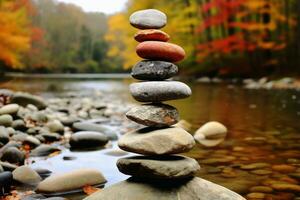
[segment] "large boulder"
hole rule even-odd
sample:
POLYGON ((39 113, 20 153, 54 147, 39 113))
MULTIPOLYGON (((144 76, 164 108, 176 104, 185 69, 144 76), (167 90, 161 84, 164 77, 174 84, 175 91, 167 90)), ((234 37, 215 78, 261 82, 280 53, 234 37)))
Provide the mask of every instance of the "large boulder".
POLYGON ((86 198, 83 200, 118 200, 122 199, 135 200, 196 200, 245 200, 243 197, 223 187, 213 183, 200 178, 195 178, 187 180, 174 182, 165 183, 167 182, 155 182, 149 183, 142 181, 141 182, 131 179, 124 181, 97 192, 86 198))

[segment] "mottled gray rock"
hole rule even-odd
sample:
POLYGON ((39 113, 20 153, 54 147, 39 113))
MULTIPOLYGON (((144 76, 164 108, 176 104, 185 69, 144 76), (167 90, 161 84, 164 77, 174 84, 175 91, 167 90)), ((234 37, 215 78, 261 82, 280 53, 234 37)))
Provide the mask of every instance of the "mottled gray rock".
POLYGON ((13 121, 13 117, 11 115, 5 114, 3 115, 1 115, 0 118, 0 126, 10 127, 12 125, 13 121))
POLYGON ((98 124, 94 123, 86 122, 77 122, 73 124, 73 128, 76 130, 81 131, 90 131, 103 133, 105 135, 111 140, 117 140, 118 138, 117 134, 113 129, 108 126, 98 124))
POLYGON ((164 80, 172 77, 178 73, 178 67, 174 64, 170 62, 160 61, 144 60, 137 63, 132 70, 131 75, 135 78, 141 80, 164 80))
POLYGON ((158 129, 148 128, 139 129, 139 130, 128 133, 122 136, 118 142, 119 147, 123 150, 140 154, 149 155, 156 155, 173 154, 180 153, 188 151, 194 147, 195 142, 192 136, 182 128, 171 127, 171 128, 158 129))
POLYGON ((192 93, 190 87, 185 84, 181 82, 175 81, 152 81, 150 82, 146 82, 134 83, 130 85, 130 91, 132 95, 137 101, 144 102, 158 102, 172 100, 180 99, 189 97, 192 93))
POLYGON ((17 104, 7 104, 9 105, 5 105, 0 108, 0 115, 7 114, 15 114, 17 113, 19 109, 19 105, 17 104))
POLYGON ((159 29, 165 26, 167 22, 167 16, 162 12, 158 10, 154 9, 145 9, 147 10, 142 10, 134 12, 130 17, 130 24, 135 27, 139 29, 159 29))
POLYGON ((107 136, 99 132, 83 131, 81 131, 76 133, 71 136, 70 141, 71 148, 76 149, 85 149, 98 148, 102 148, 109 140, 107 136))
POLYGON ((2 126, 0 126, 0 142, 3 144, 7 144, 9 141, 9 136, 8 132, 6 128, 2 126))
POLYGON ((176 108, 172 106, 164 104, 147 104, 139 106, 133 107, 130 111, 126 113, 126 117, 135 122, 146 126, 155 127, 165 127, 170 126, 176 124, 179 120, 179 114, 176 108))
POLYGON ((6 161, 10 163, 17 164, 19 165, 24 163, 25 158, 25 154, 21 151, 15 147, 10 147, 6 148, 3 152, 1 159, 1 161, 6 161))
POLYGON ((14 130, 26 131, 27 129, 27 128, 24 121, 21 119, 17 119, 19 120, 14 120, 12 124, 12 128, 16 129, 14 130))
POLYGON ((30 154, 32 156, 47 156, 52 153, 59 151, 61 151, 60 149, 54 146, 46 144, 43 144, 39 146, 32 150, 30 154))
POLYGON ((33 185, 38 183, 42 180, 38 173, 29 167, 24 165, 19 167, 12 172, 13 176, 13 179, 21 183, 26 184, 33 185))
POLYGON ((41 98, 37 96, 26 93, 24 93, 18 92, 20 93, 15 93, 12 97, 11 102, 25 107, 29 104, 31 104, 35 106, 39 109, 45 109, 47 106, 46 102, 41 98))
POLYGON ((243 197, 223 187, 213 183, 200 178, 194 178, 189 180, 169 183, 161 182, 153 183, 134 181, 136 180, 130 179, 126 180, 111 186, 105 189, 95 193, 85 198, 84 200, 118 200, 122 199, 135 200, 196 200, 245 200, 243 197))
POLYGON ((117 165, 119 171, 125 174, 140 178, 163 179, 181 179, 193 176, 200 168, 198 162, 194 159, 188 157, 182 156, 136 156, 134 157, 122 158, 118 160, 117 165))
POLYGON ((64 192, 82 188, 83 186, 90 185, 95 185, 102 184, 106 182, 106 180, 102 174, 102 173, 97 170, 91 169, 79 169, 81 170, 77 170, 59 175, 51 176, 40 182, 37 188, 37 192, 44 193, 53 193, 64 192))

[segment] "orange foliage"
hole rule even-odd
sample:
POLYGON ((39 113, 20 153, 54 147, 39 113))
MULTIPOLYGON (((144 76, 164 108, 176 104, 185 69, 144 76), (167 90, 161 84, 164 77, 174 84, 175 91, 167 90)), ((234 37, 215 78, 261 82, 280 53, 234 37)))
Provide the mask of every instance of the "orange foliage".
POLYGON ((13 1, 5 0, 1 1, 0 8, 0 61, 13 68, 18 68, 22 67, 21 60, 21 55, 25 52, 29 50, 30 46, 30 24, 28 18, 28 14, 27 10, 24 6, 29 4, 29 0, 19 0, 13 1), (27 4, 24 3, 27 2, 27 4))

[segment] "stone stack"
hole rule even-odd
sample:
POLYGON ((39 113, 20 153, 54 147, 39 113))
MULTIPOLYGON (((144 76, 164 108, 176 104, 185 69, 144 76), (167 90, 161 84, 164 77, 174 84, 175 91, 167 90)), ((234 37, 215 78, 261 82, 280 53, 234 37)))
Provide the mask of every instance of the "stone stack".
POLYGON ((157 10, 151 9, 134 12, 131 16, 130 21, 131 25, 141 30, 134 36, 139 43, 136 49, 137 54, 145 60, 141 61, 135 65, 132 71, 132 76, 142 82, 134 83, 130 85, 130 91, 132 95, 137 101, 146 103, 133 108, 125 115, 130 119, 147 127, 125 134, 118 142, 119 147, 123 150, 143 155, 118 159, 117 168, 123 173, 131 176, 128 180, 118 183, 88 197, 84 200, 118 200, 123 199, 138 200, 142 199, 147 200, 234 200, 244 200, 241 196, 227 189, 205 180, 195 177, 195 173, 201 168, 195 159, 175 154, 186 152, 193 148, 195 141, 193 137, 183 129, 172 125, 177 123, 179 119, 179 115, 177 109, 169 105, 161 103, 165 101, 185 98, 191 96, 191 89, 185 84, 180 82, 165 80, 175 75, 178 71, 178 67, 173 63, 183 60, 185 56, 184 50, 179 46, 167 42, 170 38, 168 34, 158 29, 165 26, 167 22, 167 18, 165 14, 157 10))
POLYGON ((192 177, 201 168, 196 160, 184 156, 174 155, 188 151, 193 148, 195 142, 192 136, 182 128, 171 126, 178 122, 179 116, 177 109, 173 106, 161 103, 165 101, 185 98, 191 96, 191 90, 186 84, 176 81, 165 80, 177 74, 178 68, 174 63, 183 60, 185 56, 185 52, 180 46, 167 42, 170 38, 168 34, 158 29, 165 27, 167 22, 167 18, 165 14, 157 10, 150 9, 135 12, 131 15, 130 20, 131 25, 141 30, 134 37, 139 43, 136 49, 137 54, 144 59, 136 64, 132 70, 132 76, 143 82, 134 83, 130 85, 130 91, 132 95, 136 100, 145 104, 140 105, 131 109, 126 115, 129 119, 147 127, 125 134, 119 141, 119 147, 123 150, 143 155, 118 160, 117 165, 120 171, 125 174, 141 179, 150 178, 157 181, 163 180, 184 179, 192 177))

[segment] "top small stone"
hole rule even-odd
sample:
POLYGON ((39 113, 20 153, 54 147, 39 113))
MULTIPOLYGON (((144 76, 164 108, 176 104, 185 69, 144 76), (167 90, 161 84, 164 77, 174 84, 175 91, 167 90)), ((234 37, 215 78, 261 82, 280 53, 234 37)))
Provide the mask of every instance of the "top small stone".
POLYGON ((162 12, 158 10, 154 9, 145 9, 147 10, 142 10, 134 12, 130 17, 130 24, 135 27, 139 29, 158 29, 162 28, 166 25, 167 21, 167 16, 162 12))

